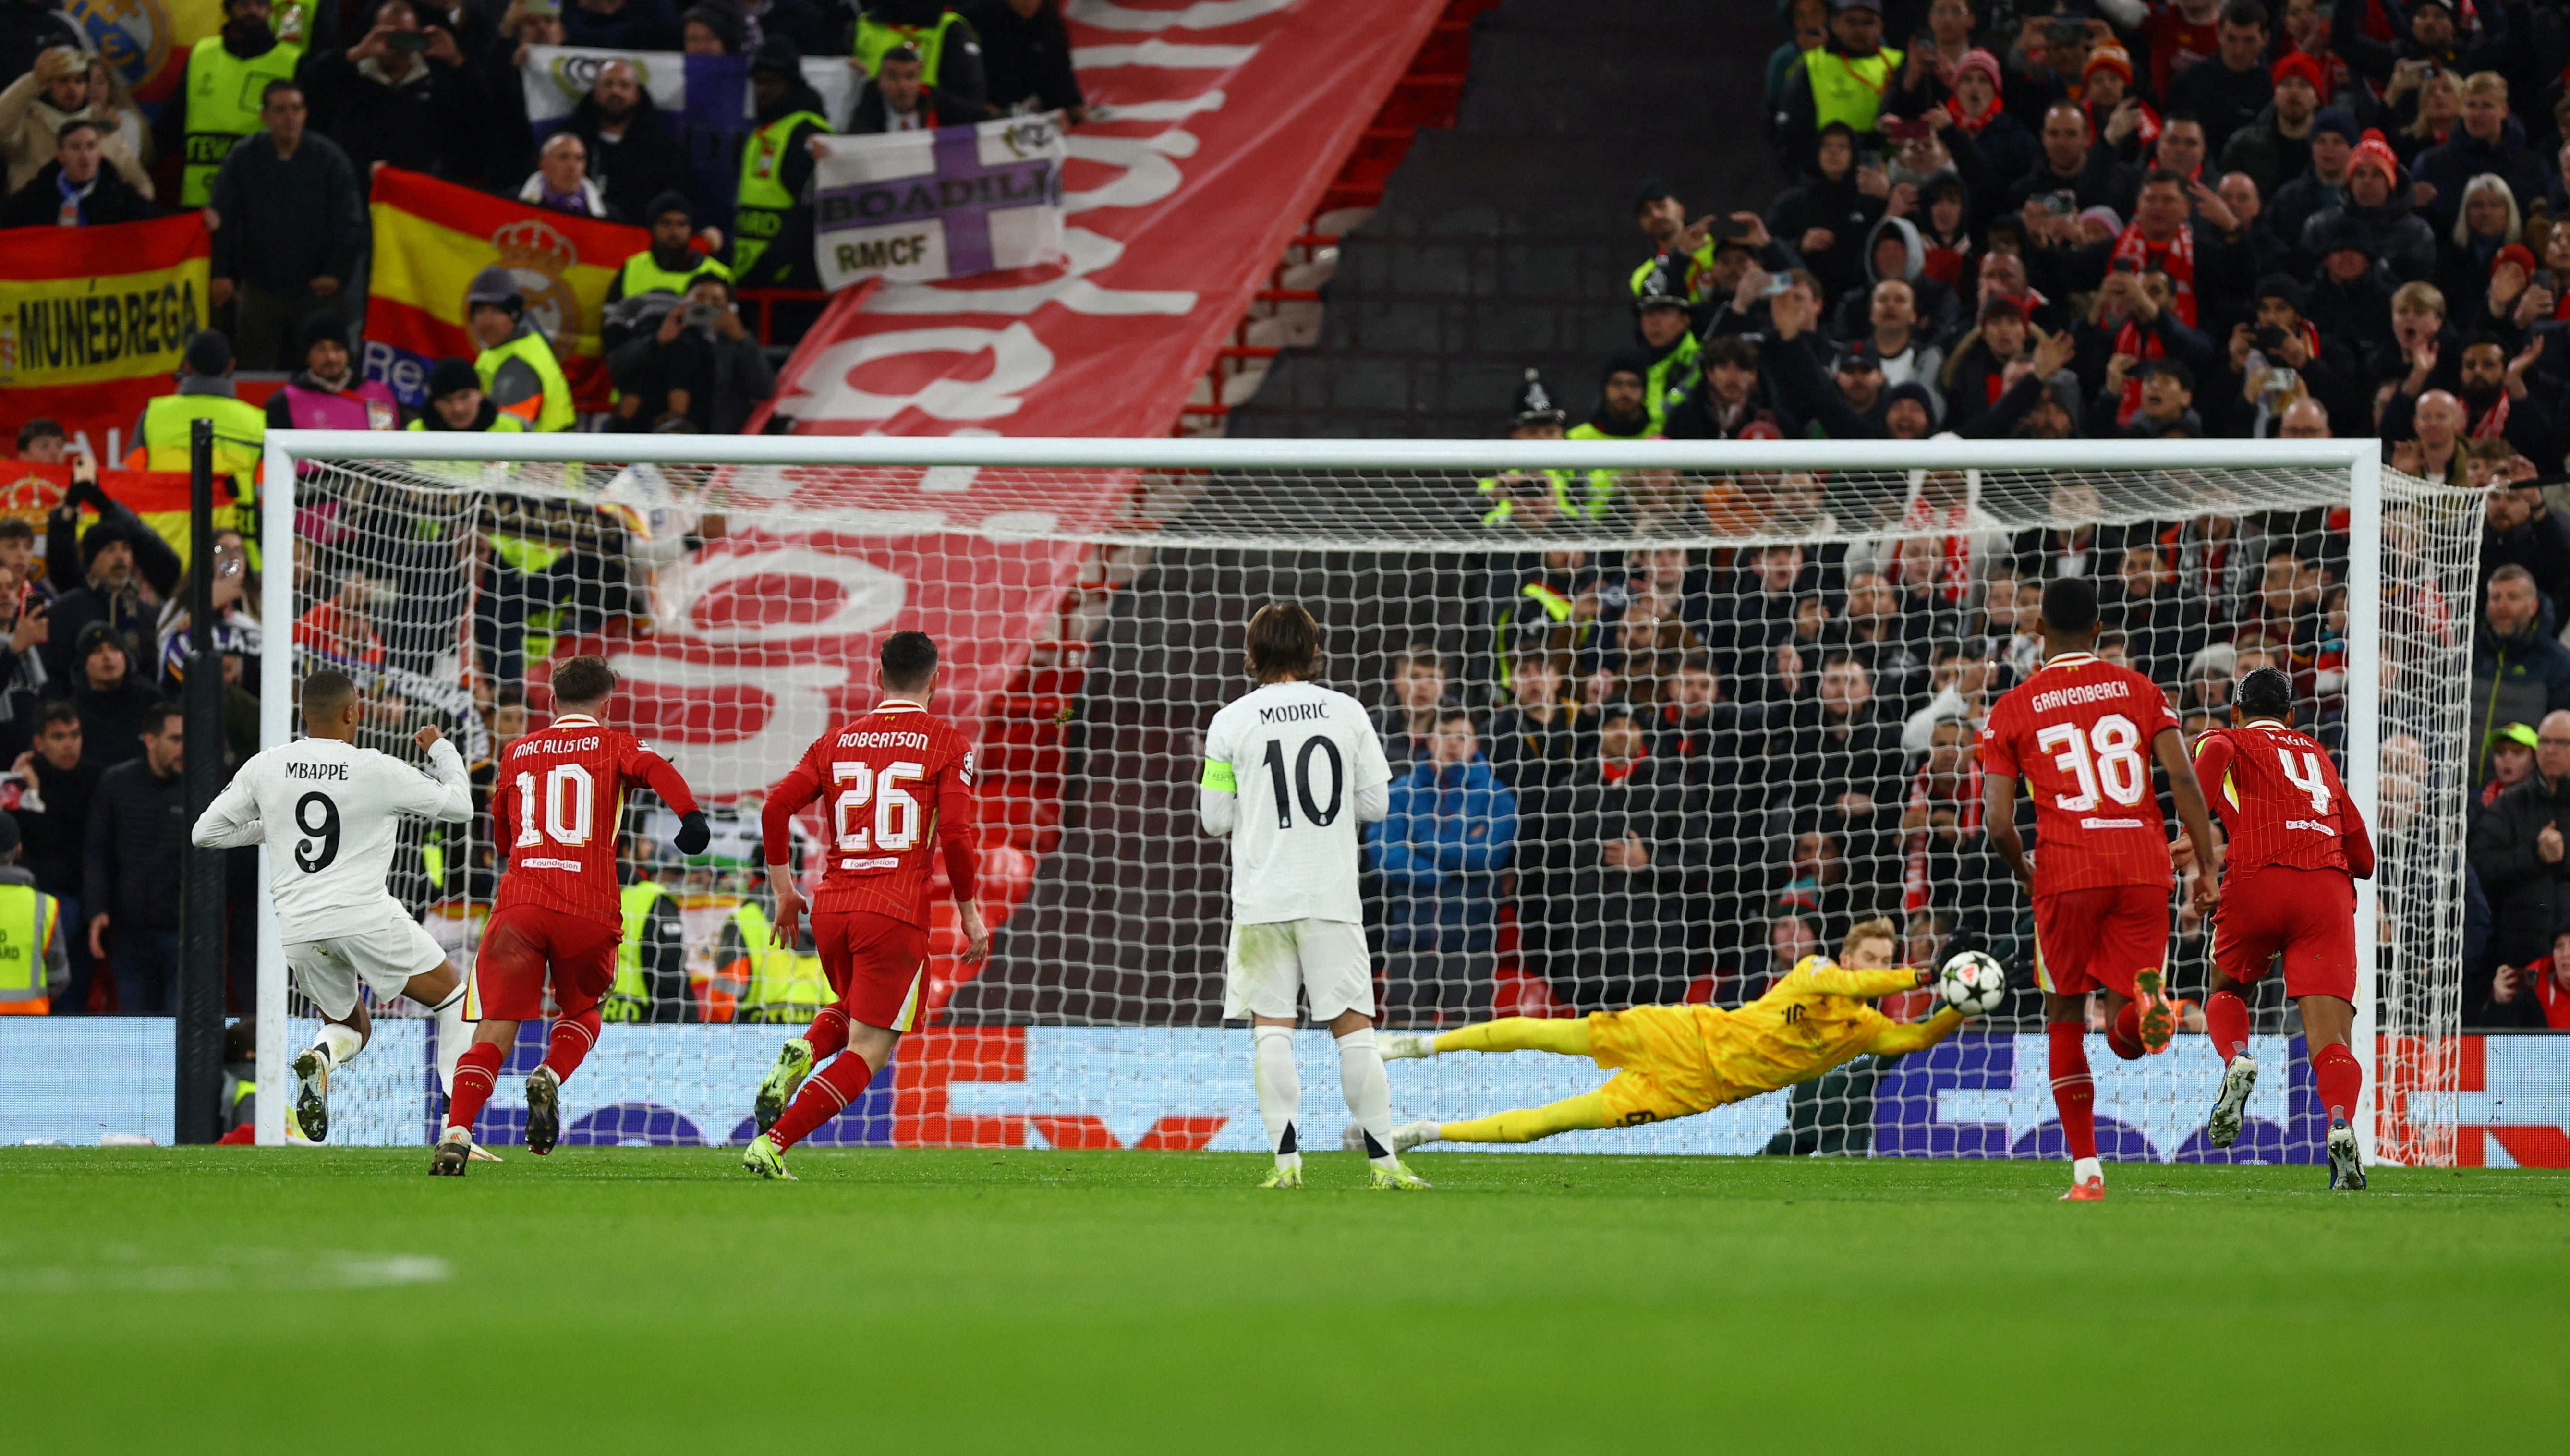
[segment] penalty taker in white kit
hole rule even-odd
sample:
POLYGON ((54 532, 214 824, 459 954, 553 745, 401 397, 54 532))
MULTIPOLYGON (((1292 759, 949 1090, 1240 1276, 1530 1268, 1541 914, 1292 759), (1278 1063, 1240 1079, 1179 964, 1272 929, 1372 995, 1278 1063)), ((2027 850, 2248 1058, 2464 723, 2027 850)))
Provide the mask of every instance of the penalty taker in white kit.
POLYGON ((1227 965, 1224 1017, 1251 1019, 1256 1098, 1276 1163, 1262 1188, 1302 1188, 1299 1075, 1292 1050, 1299 992, 1338 1042, 1342 1090, 1371 1166, 1373 1189, 1422 1190, 1429 1185, 1404 1168, 1391 1144, 1390 1093, 1373 1027, 1373 976, 1359 899, 1359 823, 1382 821, 1389 807, 1389 768, 1368 714, 1353 698, 1315 685, 1322 661, 1321 631, 1311 615, 1296 603, 1270 603, 1251 617, 1246 634, 1248 671, 1259 686, 1215 715, 1207 731, 1199 813, 1208 832, 1232 840, 1234 924, 1227 965))
POLYGON ((463 1050, 465 981, 440 948, 386 887, 401 815, 462 824, 472 816, 469 774, 456 749, 435 727, 421 728, 414 739, 427 755, 427 772, 353 741, 364 706, 352 680, 326 669, 304 679, 299 696, 306 738, 259 752, 244 762, 192 828, 194 843, 209 849, 267 842, 269 876, 284 959, 294 987, 317 1006, 324 1022, 314 1043, 293 1059, 295 1127, 311 1143, 327 1138, 327 1079, 367 1044, 371 1022, 357 990, 361 983, 381 1000, 404 994, 436 1016, 441 1079, 451 1091, 456 1060, 463 1050))

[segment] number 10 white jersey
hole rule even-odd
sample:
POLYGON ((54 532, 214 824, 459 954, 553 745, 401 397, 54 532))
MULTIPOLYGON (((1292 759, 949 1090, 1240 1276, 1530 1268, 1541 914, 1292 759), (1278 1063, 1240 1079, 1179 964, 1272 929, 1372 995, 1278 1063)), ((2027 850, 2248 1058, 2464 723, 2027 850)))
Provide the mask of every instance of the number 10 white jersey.
POLYGON ((221 848, 265 841, 281 942, 294 943, 370 929, 382 922, 385 906, 402 909, 386 888, 401 813, 447 822, 469 821, 473 811, 468 771, 451 742, 441 737, 428 752, 428 773, 382 752, 329 738, 308 738, 259 752, 243 763, 194 827, 197 845, 221 848))
POLYGON ((1209 831, 1232 838, 1234 921, 1245 924, 1314 919, 1363 923, 1359 892, 1360 824, 1384 817, 1390 770, 1368 714, 1353 698, 1311 683, 1284 683, 1261 686, 1215 714, 1207 732, 1201 808, 1209 831))

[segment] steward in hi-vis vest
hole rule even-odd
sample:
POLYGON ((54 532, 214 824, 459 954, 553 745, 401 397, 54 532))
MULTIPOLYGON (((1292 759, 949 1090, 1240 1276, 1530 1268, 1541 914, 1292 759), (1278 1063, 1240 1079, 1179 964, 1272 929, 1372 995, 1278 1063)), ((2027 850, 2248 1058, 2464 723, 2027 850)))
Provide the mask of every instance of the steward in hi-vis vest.
POLYGON ((853 35, 852 54, 870 80, 878 74, 885 53, 906 46, 918 53, 922 65, 921 84, 977 107, 987 101, 988 85, 978 33, 968 19, 948 7, 945 0, 876 0, 862 9, 853 35))
POLYGON ((180 207, 202 209, 209 203, 214 174, 233 145, 261 127, 261 91, 272 81, 293 79, 304 47, 281 41, 272 27, 269 0, 224 0, 221 31, 198 41, 190 51, 182 86, 184 153, 180 207))
POLYGON ((0 1015, 48 1015, 53 998, 67 989, 70 974, 68 954, 58 926, 59 901, 35 888, 34 873, 19 866, 20 836, 14 814, 0 813, 0 1015))
POLYGON ((832 132, 820 97, 802 80, 800 51, 788 37, 772 33, 762 40, 751 62, 751 90, 756 109, 754 128, 744 140, 733 227, 732 272, 741 287, 817 288, 819 279, 813 257, 812 179, 815 166, 809 140, 832 132))
POLYGON ((548 339, 524 318, 524 296, 509 268, 495 265, 479 271, 467 289, 468 326, 482 348, 473 365, 491 402, 538 432, 571 430, 578 420, 571 389, 548 339))

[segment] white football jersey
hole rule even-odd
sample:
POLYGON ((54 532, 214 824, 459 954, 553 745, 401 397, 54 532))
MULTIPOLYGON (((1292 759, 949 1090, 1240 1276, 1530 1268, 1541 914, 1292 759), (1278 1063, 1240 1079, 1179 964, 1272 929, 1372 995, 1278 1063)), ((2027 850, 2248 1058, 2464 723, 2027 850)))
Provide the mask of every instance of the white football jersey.
POLYGON ((217 848, 266 841, 280 940, 290 943, 349 933, 381 924, 386 906, 406 914, 386 888, 401 814, 464 823, 473 815, 469 774, 452 742, 441 737, 429 750, 427 773, 385 753, 329 738, 308 738, 261 751, 242 764, 193 828, 195 843, 217 848))
POLYGON ((1362 924, 1359 884, 1361 820, 1381 818, 1391 772, 1368 713, 1352 697, 1309 683, 1279 683, 1257 688, 1217 713, 1208 729, 1202 786, 1208 796, 1231 792, 1234 921, 1244 925, 1310 918, 1362 924))

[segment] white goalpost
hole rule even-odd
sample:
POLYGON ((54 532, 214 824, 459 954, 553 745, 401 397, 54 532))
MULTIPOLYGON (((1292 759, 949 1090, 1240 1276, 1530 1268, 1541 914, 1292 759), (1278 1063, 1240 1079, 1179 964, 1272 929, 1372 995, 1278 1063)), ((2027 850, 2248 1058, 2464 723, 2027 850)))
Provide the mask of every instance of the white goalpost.
MULTIPOLYGON (((1969 745, 1978 718, 2026 665, 2018 606, 2030 581, 2070 571, 2101 581, 2112 649, 2162 682, 2195 731, 2224 707, 2233 674, 2267 661, 2295 676, 2299 719, 2335 750, 2383 860, 2356 903, 2375 974, 2357 979, 2367 1158, 2416 1165, 2453 1161, 2470 642, 2481 498, 2382 469, 2373 441, 1552 442, 636 436, 278 431, 267 437, 262 505, 260 742, 290 739, 294 682, 325 664, 357 675, 372 706, 364 739, 407 756, 411 728, 438 723, 476 759, 527 711, 542 726, 550 662, 601 652, 623 680, 617 708, 716 808, 716 845, 684 861, 665 846, 666 811, 637 803, 622 827, 641 912, 680 917, 685 955, 633 963, 594 1061, 564 1089, 571 1143, 737 1142, 760 1067, 814 1009, 794 949, 762 941, 755 806, 811 738, 872 701, 874 649, 891 630, 930 630, 946 660, 938 708, 982 746, 983 903, 998 948, 978 974, 953 964, 948 921, 932 926, 932 1018, 823 1144, 1259 1148, 1245 1031, 1220 1022, 1223 861, 1193 820, 1203 724, 1241 690, 1240 627, 1271 596, 1302 599, 1328 631, 1326 682, 1381 706, 1397 781, 1420 775, 1382 835, 1440 833, 1436 721, 1462 710, 1489 784, 1491 852, 1437 862, 1371 850, 1366 895, 1388 1025, 1755 996, 1771 972, 1877 915, 1894 920, 1910 958, 1987 948, 2020 988, 1996 1017, 1933 1052, 1841 1072, 1701 1119, 1554 1140, 1561 1150, 2057 1157, 2031 1004, 2029 911, 1980 838, 1969 745)), ((2199 1133, 2219 1071, 2200 1035, 2129 1066, 2092 1047, 2108 1158, 2316 1162, 2320 1150, 2291 1010, 2270 983, 2255 1005, 2265 1084, 2240 1149, 2216 1155, 2199 1133)), ((400 1003, 377 1008, 376 1040, 334 1080, 333 1139, 425 1147, 442 1104, 429 1025, 400 1003)), ((391 886, 468 971, 498 862, 483 821, 406 840, 391 886)), ((1586 1090, 1595 1070, 1526 1056, 1401 1064, 1393 1075, 1397 1115, 1456 1117, 1586 1090)), ((290 1046, 309 1029, 288 989, 261 874, 256 1141, 284 1143, 290 1046)), ((2169 948, 2176 985, 2200 997, 2210 931, 2179 915, 2169 948)), ((1322 1126, 1325 1036, 1311 1032, 1308 1117, 1322 1126)), ((483 1138, 513 1141, 508 1074, 483 1138)))

